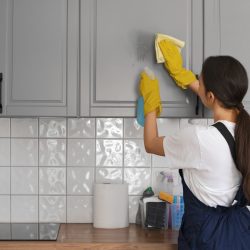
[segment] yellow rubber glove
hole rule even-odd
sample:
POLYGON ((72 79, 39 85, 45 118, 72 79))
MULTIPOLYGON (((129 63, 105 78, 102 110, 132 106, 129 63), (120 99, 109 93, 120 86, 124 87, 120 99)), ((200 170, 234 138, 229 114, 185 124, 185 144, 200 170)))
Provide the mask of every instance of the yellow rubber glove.
POLYGON ((178 86, 184 89, 186 89, 188 85, 195 81, 197 79, 196 78, 193 72, 184 68, 183 69, 183 64, 182 57, 178 49, 174 43, 168 40, 164 40, 158 43, 161 50, 165 60, 164 64, 170 75, 174 80, 178 86))
POLYGON ((140 83, 139 87, 140 93, 144 100, 144 115, 145 117, 148 113, 153 111, 156 110, 157 114, 157 116, 159 116, 162 110, 161 101, 160 97, 158 80, 155 78, 156 79, 151 79, 148 74, 144 71, 140 74, 141 80, 140 78, 140 83))

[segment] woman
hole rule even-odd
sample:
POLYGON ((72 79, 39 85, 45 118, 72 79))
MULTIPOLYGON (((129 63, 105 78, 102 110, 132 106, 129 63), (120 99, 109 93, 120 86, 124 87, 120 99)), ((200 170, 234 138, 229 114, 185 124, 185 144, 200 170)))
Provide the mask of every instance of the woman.
POLYGON ((201 250, 212 249, 227 249, 239 250, 250 249, 250 136, 250 118, 242 103, 248 88, 248 80, 246 71, 239 61, 229 56, 217 56, 207 58, 203 64, 201 75, 197 81, 192 72, 183 68, 181 55, 175 45, 165 39, 159 45, 165 59, 165 67, 178 86, 184 89, 188 87, 198 95, 205 106, 212 110, 215 124, 210 126, 193 125, 183 129, 168 138, 158 136, 156 119, 161 111, 161 104, 157 79, 151 80, 144 71, 141 75, 140 92, 144 99, 145 126, 144 131, 144 141, 146 152, 168 157, 172 168, 181 169, 180 174, 182 179, 185 210, 179 235, 178 244, 179 249, 197 249, 201 250))

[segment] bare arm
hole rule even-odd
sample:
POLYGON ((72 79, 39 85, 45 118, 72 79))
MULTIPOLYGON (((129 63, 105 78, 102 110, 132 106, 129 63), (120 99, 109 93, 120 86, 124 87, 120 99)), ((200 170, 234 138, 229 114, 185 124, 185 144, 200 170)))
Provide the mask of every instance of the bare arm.
POLYGON ((158 135, 158 131, 156 119, 156 111, 155 111, 148 113, 145 118, 144 133, 144 142, 145 148, 148 153, 157 154, 155 155, 165 156, 164 152, 163 143, 164 136, 160 137, 158 135))
POLYGON ((195 81, 188 85, 188 86, 194 93, 198 95, 199 84, 199 80, 197 80, 195 81))
MULTIPOLYGON (((158 135, 158 131, 156 119, 156 110, 152 112, 148 113, 145 118, 144 133, 144 142, 145 148, 148 153, 157 154, 155 155, 165 156, 163 145, 163 142, 164 136, 159 137, 158 135)), ((199 80, 197 80, 187 86, 192 90, 192 91, 198 95, 199 84, 199 80)))

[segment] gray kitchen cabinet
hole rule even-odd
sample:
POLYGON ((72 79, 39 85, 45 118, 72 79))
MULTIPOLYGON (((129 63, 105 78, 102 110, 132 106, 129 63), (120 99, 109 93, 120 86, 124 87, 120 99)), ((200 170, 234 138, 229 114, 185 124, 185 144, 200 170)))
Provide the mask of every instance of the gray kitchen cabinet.
POLYGON ((182 51, 185 67, 190 69, 199 75, 203 59, 203 1, 197 0, 116 0, 81 0, 81 32, 80 39, 81 43, 80 92, 80 115, 85 116, 135 116, 136 102, 138 95, 138 86, 139 74, 146 66, 152 69, 159 80, 161 96, 163 107, 162 117, 201 117, 201 112, 197 115, 195 111, 197 97, 189 90, 183 91, 176 86, 165 70, 162 64, 156 64, 154 46, 155 33, 163 33, 176 37, 186 42, 185 47, 182 51))
POLYGON ((3 101, 3 115, 12 116, 73 116, 77 115, 78 109, 78 88, 79 30, 79 0, 0 0, 0 70, 3 74, 3 91, 2 95, 3 101))
MULTIPOLYGON (((205 0, 204 3, 204 55, 205 58, 212 55, 230 55, 236 58, 243 64, 247 71, 250 79, 250 58, 249 54, 250 44, 250 33, 247 26, 250 22, 250 1, 248 0, 205 0)), ((250 89, 249 89, 243 101, 245 107, 250 113, 250 89)), ((205 109, 204 112, 205 117, 211 117, 212 113, 207 109, 205 109)))

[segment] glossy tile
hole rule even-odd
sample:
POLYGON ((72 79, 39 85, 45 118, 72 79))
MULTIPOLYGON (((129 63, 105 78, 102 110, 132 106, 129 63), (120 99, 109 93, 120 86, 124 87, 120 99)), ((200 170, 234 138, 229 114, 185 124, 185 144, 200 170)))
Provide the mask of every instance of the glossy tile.
POLYGON ((11 222, 18 222, 23 223, 34 222, 38 222, 38 196, 30 196, 32 195, 27 196, 23 196, 17 195, 19 196, 12 195, 11 198, 11 222))
POLYGON ((123 158, 123 149, 122 140, 113 140, 107 139, 105 140, 101 139, 97 139, 96 142, 96 166, 108 166, 113 167, 111 166, 117 167, 122 166, 123 158))
POLYGON ((142 195, 143 191, 148 187, 150 186, 151 174, 151 169, 145 168, 125 168, 124 171, 124 181, 129 184, 129 195, 142 195))
POLYGON ((67 156, 67 162, 68 160, 67 166, 95 166, 95 139, 68 139, 67 156))
POLYGON ((65 223, 66 221, 66 196, 39 196, 39 222, 58 222, 65 223))
POLYGON ((170 135, 179 130, 180 128, 180 119, 164 118, 158 118, 157 120, 158 134, 159 136, 163 136, 170 135))
POLYGON ((139 201, 141 197, 142 196, 129 196, 129 223, 135 223, 136 221, 136 216, 138 211, 139 205, 139 201))
POLYGON ((31 194, 38 194, 38 168, 34 167, 12 167, 11 170, 11 193, 14 194, 30 195, 31 194))
POLYGON ((38 119, 36 118, 11 118, 11 137, 24 137, 31 138, 38 137, 38 119))
POLYGON ((122 169, 120 168, 96 168, 96 183, 122 183, 122 169))
POLYGON ((64 139, 40 139, 39 142, 39 165, 42 166, 66 166, 66 140, 64 139))
POLYGON ((121 118, 96 118, 96 124, 97 134, 97 138, 122 138, 123 136, 123 119, 121 118))
POLYGON ((10 118, 0 118, 0 137, 10 137, 10 118))
POLYGON ((134 167, 139 166, 150 167, 151 165, 151 155, 146 152, 145 149, 144 145, 144 141, 140 139, 132 139, 128 140, 124 140, 124 166, 127 167, 134 167))
POLYGON ((40 118, 39 121, 39 136, 43 138, 49 138, 47 137, 58 138, 66 138, 66 118, 40 118))
POLYGON ((10 193, 10 167, 0 167, 0 195, 5 194, 5 195, 9 195, 10 193))
POLYGON ((95 138, 95 118, 69 118, 68 121, 68 137, 71 138, 95 138))
POLYGON ((10 196, 8 195, 0 195, 0 223, 10 223, 10 210, 11 212, 10 205, 10 196))
POLYGON ((64 166, 63 168, 59 167, 43 167, 39 168, 39 193, 43 195, 62 195, 66 194, 66 169, 64 166))
POLYGON ((67 194, 70 195, 92 195, 93 193, 94 172, 94 168, 84 168, 72 167, 68 167, 67 170, 67 194))
POLYGON ((0 166, 10 166, 10 139, 8 138, 0 138, 0 166))
POLYGON ((91 196, 67 196, 67 223, 92 223, 93 221, 93 217, 92 219, 93 213, 92 214, 93 209, 93 197, 91 196))
POLYGON ((38 166, 38 139, 13 139, 12 137, 11 142, 11 162, 12 166, 38 166))
POLYGON ((124 138, 143 138, 143 136, 144 128, 140 126, 135 118, 124 118, 124 138))

